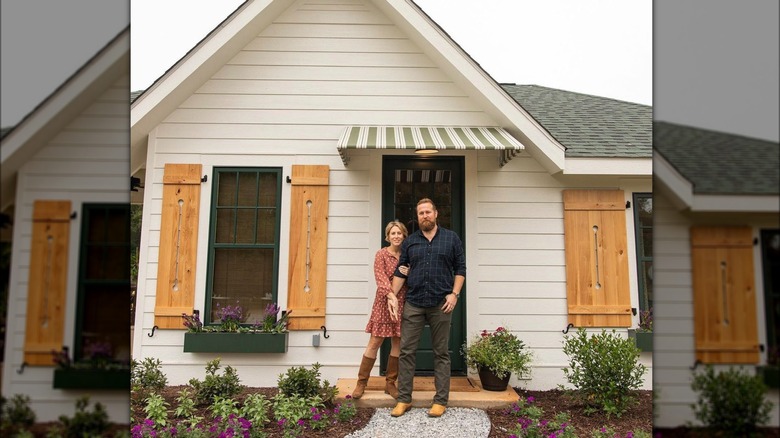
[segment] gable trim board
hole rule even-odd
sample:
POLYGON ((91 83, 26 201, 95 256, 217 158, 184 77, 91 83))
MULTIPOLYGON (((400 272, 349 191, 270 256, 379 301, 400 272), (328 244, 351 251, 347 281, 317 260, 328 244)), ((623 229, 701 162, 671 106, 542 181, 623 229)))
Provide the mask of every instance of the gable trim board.
POLYGON ((525 148, 504 129, 496 127, 426 127, 404 126, 350 126, 345 129, 337 145, 337 149, 345 166, 348 165, 349 159, 348 153, 350 149, 402 149, 425 150, 499 150, 499 162, 501 167, 525 148))

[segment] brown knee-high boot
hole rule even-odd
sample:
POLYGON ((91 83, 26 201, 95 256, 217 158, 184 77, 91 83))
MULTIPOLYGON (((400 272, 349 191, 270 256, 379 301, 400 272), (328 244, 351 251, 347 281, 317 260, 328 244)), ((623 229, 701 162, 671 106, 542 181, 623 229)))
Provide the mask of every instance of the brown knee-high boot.
POLYGON ((364 392, 367 385, 368 379, 375 362, 376 358, 370 358, 363 356, 359 370, 357 383, 354 391, 351 398, 357 399, 361 398, 364 392))
POLYGON ((399 356, 388 356, 388 361, 386 371, 386 381, 385 392, 395 399, 397 399, 399 393, 396 385, 396 381, 398 377, 399 356))

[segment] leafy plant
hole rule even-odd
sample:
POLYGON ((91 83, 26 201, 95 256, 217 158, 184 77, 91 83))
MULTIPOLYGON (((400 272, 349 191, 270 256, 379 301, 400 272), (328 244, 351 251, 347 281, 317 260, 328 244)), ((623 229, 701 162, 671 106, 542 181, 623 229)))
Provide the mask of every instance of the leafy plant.
POLYGON ((261 331, 267 333, 282 333, 287 331, 287 327, 289 312, 284 313, 281 318, 277 318, 281 308, 275 303, 270 303, 265 307, 261 325, 261 331))
POLYGON ((168 412, 169 404, 158 394, 152 394, 146 398, 144 410, 146 414, 146 418, 152 420, 156 424, 158 424, 164 427, 168 424, 168 412))
POLYGON ((190 379, 189 384, 194 388, 196 400, 200 404, 209 404, 213 402, 216 397, 231 398, 240 392, 243 387, 235 369, 230 366, 226 366, 222 375, 216 374, 220 367, 220 357, 206 363, 206 375, 204 380, 200 381, 195 378, 190 379))
POLYGON ((341 422, 345 422, 350 421, 356 416, 357 412, 354 402, 350 394, 345 397, 345 402, 337 404, 334 408, 333 413, 337 420, 341 422))
POLYGON ((215 314, 220 323, 220 329, 224 332, 237 332, 241 324, 245 322, 249 315, 237 301, 234 306, 228 305, 222 306, 221 303, 217 303, 217 308, 215 314))
POLYGON ((641 311, 639 315, 640 319, 639 324, 639 331, 648 332, 653 332, 653 310, 651 307, 650 309, 641 311))
POLYGON ((773 404, 766 399, 767 388, 760 377, 730 367, 729 370, 716 373, 710 364, 702 373, 695 374, 692 383, 691 388, 698 393, 697 402, 692 405, 696 418, 704 424, 725 432, 730 435, 743 436, 754 430, 757 425, 764 424, 769 420, 773 404))
POLYGON ((472 339, 470 346, 465 342, 461 349, 463 355, 469 368, 477 370, 481 368, 488 368, 499 378, 504 378, 509 374, 513 372, 520 376, 528 374, 531 368, 532 354, 521 340, 504 327, 498 327, 493 333, 483 330, 481 334, 472 339))
POLYGON ((231 416, 238 416, 240 412, 238 406, 238 402, 230 398, 225 398, 218 396, 214 398, 213 402, 209 408, 214 418, 221 418, 225 419, 231 416))
POLYGON ((139 362, 133 359, 131 362, 131 386, 133 389, 162 390, 168 383, 167 378, 161 369, 162 362, 158 359, 148 357, 139 362))
POLYGON ((99 436, 103 436, 109 427, 108 414, 103 406, 100 402, 95 403, 92 411, 88 411, 89 401, 89 396, 83 396, 76 401, 76 410, 74 416, 70 417, 62 414, 59 418, 59 424, 55 427, 57 436, 68 438, 77 438, 99 436))
POLYGON ((612 415, 619 417, 635 402, 632 392, 641 386, 646 367, 639 363, 640 351, 631 339, 625 339, 616 335, 613 329, 609 334, 606 330, 589 337, 583 328, 579 328, 575 335, 565 335, 563 351, 569 357, 569 366, 562 369, 568 381, 579 390, 578 394, 587 406, 586 412, 592 413, 599 409, 605 413, 608 418, 612 415))
POLYGON ((9 401, 3 397, 0 400, 0 432, 5 436, 13 436, 21 433, 34 424, 36 417, 35 413, 30 407, 30 397, 22 394, 15 394, 9 401))
POLYGON ((316 395, 309 398, 298 395, 285 395, 280 392, 274 397, 272 405, 273 406, 274 416, 277 421, 285 420, 285 424, 290 425, 297 424, 299 420, 303 420, 309 418, 312 407, 324 407, 322 400, 316 395))
POLYGON ((269 421, 269 408, 271 407, 271 403, 263 394, 257 393, 255 394, 251 394, 246 397, 240 412, 241 416, 248 419, 255 427, 261 427, 269 421))
POLYGON ((552 421, 541 420, 543 413, 542 409, 533 405, 534 397, 529 397, 525 399, 521 399, 506 410, 507 414, 514 416, 518 418, 518 424, 511 432, 511 436, 515 436, 519 438, 555 437, 560 438, 576 438, 574 427, 570 425, 570 418, 567 412, 559 412, 552 421))
POLYGON ((182 313, 183 325, 186 327, 188 332, 199 332, 203 331, 203 324, 200 320, 199 315, 199 310, 194 310, 193 314, 189 315, 185 313, 182 313))
POLYGON ((194 415, 195 411, 195 403, 192 392, 187 388, 185 388, 180 391, 175 399, 177 403, 174 413, 175 416, 179 418, 190 418, 194 415))
POLYGON ((317 396, 324 402, 329 402, 333 400, 338 391, 328 380, 320 381, 320 372, 321 364, 314 363, 311 370, 302 367, 292 367, 287 370, 285 374, 280 375, 278 381, 279 392, 288 396, 296 395, 306 398, 317 396))

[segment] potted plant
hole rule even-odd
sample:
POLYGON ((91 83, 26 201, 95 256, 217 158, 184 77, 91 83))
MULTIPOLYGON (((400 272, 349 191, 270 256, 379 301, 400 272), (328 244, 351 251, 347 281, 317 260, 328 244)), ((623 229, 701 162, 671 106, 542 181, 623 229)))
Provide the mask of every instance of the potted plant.
POLYGON ((268 352, 273 353, 286 352, 288 336, 287 325, 290 312, 282 312, 281 317, 277 316, 281 310, 278 305, 272 303, 267 306, 261 320, 257 321, 252 325, 244 324, 249 316, 238 303, 233 306, 218 306, 216 314, 220 324, 214 327, 204 326, 199 317, 197 309, 192 315, 182 314, 183 324, 187 329, 184 338, 183 352, 192 352, 251 353, 268 352))
POLYGON ((468 367, 477 371, 484 389, 494 391, 501 391, 505 390, 512 373, 522 376, 529 373, 532 354, 521 340, 504 327, 498 327, 493 333, 484 330, 472 339, 471 343, 464 343, 461 350, 468 367))
POLYGON ((633 338, 637 347, 642 351, 653 351, 653 309, 652 308, 639 312, 640 320, 638 329, 634 330, 629 330, 629 337, 633 338))
POLYGON ((130 386, 130 368, 129 363, 121 362, 113 359, 113 349, 111 343, 100 341, 86 341, 84 347, 83 359, 76 361, 71 360, 68 347, 63 347, 61 351, 51 350, 53 361, 56 366, 53 377, 53 388, 60 389, 109 389, 128 390, 130 386))

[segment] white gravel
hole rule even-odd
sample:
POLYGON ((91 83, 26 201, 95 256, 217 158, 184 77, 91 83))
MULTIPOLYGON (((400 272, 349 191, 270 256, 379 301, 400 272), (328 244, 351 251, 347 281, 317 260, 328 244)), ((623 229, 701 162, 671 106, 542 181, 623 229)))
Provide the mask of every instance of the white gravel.
POLYGON ((466 437, 473 438, 487 437, 490 433, 491 425, 488 415, 485 411, 473 408, 447 408, 446 412, 439 418, 431 418, 427 416, 428 408, 413 408, 401 417, 394 418, 390 416, 391 408, 377 408, 373 416, 364 428, 347 436, 347 438, 401 438, 405 437, 422 438, 466 437))

